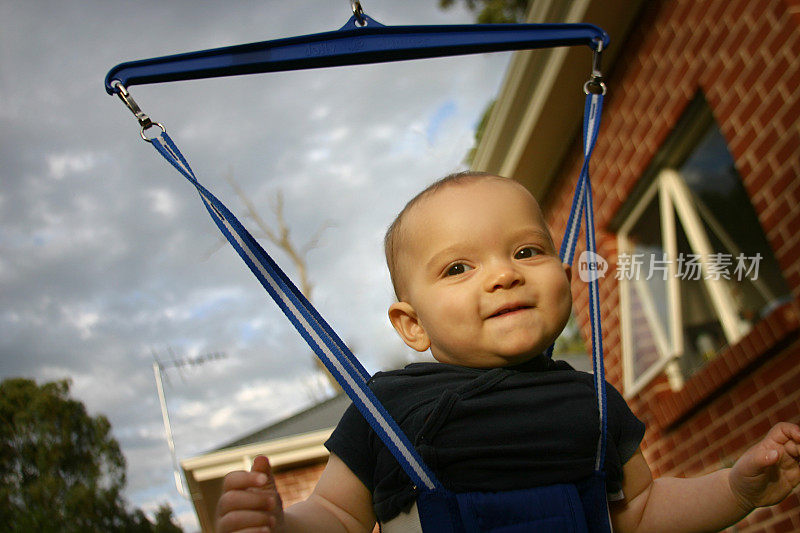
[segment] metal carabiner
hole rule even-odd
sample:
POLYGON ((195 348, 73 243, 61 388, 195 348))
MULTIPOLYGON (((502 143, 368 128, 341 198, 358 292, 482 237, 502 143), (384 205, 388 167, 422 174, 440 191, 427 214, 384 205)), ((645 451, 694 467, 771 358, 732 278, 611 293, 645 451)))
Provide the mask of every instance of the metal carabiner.
POLYGON ((584 90, 585 94, 597 94, 606 95, 606 86, 603 80, 603 76, 600 69, 601 61, 601 54, 603 50, 603 40, 596 40, 597 46, 594 50, 593 54, 592 71, 589 80, 584 85, 584 90))
POLYGON ((120 81, 115 81, 111 84, 117 91, 116 93, 126 106, 133 113, 141 127, 140 136, 141 134, 142 139, 148 142, 152 142, 152 138, 148 138, 145 133, 147 129, 155 126, 160 128, 162 132, 166 132, 165 128, 162 124, 152 121, 148 115, 144 113, 135 101, 126 88, 120 81))

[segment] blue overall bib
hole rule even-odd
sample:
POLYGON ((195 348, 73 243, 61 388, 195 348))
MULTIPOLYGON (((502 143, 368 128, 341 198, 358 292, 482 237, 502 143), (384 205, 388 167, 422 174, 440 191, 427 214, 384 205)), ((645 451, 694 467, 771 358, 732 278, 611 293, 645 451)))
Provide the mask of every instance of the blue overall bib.
POLYGON ((605 533, 611 531, 607 506, 604 475, 595 472, 591 477, 577 484, 559 484, 520 490, 491 493, 487 492, 453 493, 443 488, 421 492, 418 497, 417 505, 423 533, 517 533, 543 531, 548 532, 583 533, 605 533))

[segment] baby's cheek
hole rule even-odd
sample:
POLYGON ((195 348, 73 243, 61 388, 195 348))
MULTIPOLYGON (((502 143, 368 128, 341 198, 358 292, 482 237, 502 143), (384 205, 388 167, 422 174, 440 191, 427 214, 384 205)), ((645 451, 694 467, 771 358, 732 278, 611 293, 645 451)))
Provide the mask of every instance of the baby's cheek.
POLYGON ((565 276, 559 279, 559 283, 554 284, 556 288, 554 297, 560 304, 560 309, 562 314, 566 313, 567 317, 571 311, 572 303, 571 285, 568 279, 565 276))

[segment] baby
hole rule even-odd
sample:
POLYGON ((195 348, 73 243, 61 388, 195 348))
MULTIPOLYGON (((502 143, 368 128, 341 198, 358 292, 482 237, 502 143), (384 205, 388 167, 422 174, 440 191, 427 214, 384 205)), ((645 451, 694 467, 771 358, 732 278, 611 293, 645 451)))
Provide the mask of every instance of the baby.
MULTIPOLYGON (((592 474, 597 438, 597 410, 591 376, 542 355, 564 328, 571 310, 570 267, 561 263, 535 198, 517 181, 481 173, 461 173, 442 179, 412 199, 391 226, 386 237, 386 257, 398 300, 389 307, 389 320, 405 343, 418 352, 430 351, 437 363, 415 363, 401 370, 376 374, 369 384, 444 485, 453 492, 504 491, 578 481, 592 474)), ((780 422, 730 468, 696 478, 653 478, 639 447, 644 430, 617 391, 608 385, 609 437, 605 465, 611 520, 616 531, 701 531, 721 529, 738 521, 756 507, 775 504, 787 496, 800 481, 800 427, 780 422)), ((227 475, 217 510, 218 531, 372 531, 377 520, 384 524, 403 518, 414 506, 415 488, 360 415, 351 406, 327 443, 331 457, 311 497, 284 510, 266 457, 257 457, 250 472, 234 472, 227 475)))

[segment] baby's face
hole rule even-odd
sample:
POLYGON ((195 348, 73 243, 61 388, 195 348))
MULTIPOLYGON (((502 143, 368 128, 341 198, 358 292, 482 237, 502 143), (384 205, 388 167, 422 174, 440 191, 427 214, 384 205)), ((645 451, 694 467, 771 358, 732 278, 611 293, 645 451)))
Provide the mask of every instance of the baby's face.
POLYGON ((390 318, 407 344, 420 351, 430 348, 437 361, 471 367, 497 367, 521 363, 543 352, 557 337, 567 322, 571 308, 569 268, 560 262, 536 201, 524 187, 510 180, 483 179, 463 184, 449 185, 422 199, 407 214, 402 223, 401 251, 397 259, 399 275, 402 279, 402 301, 390 307, 390 318), (398 319, 404 314, 410 314, 404 325, 398 319))

